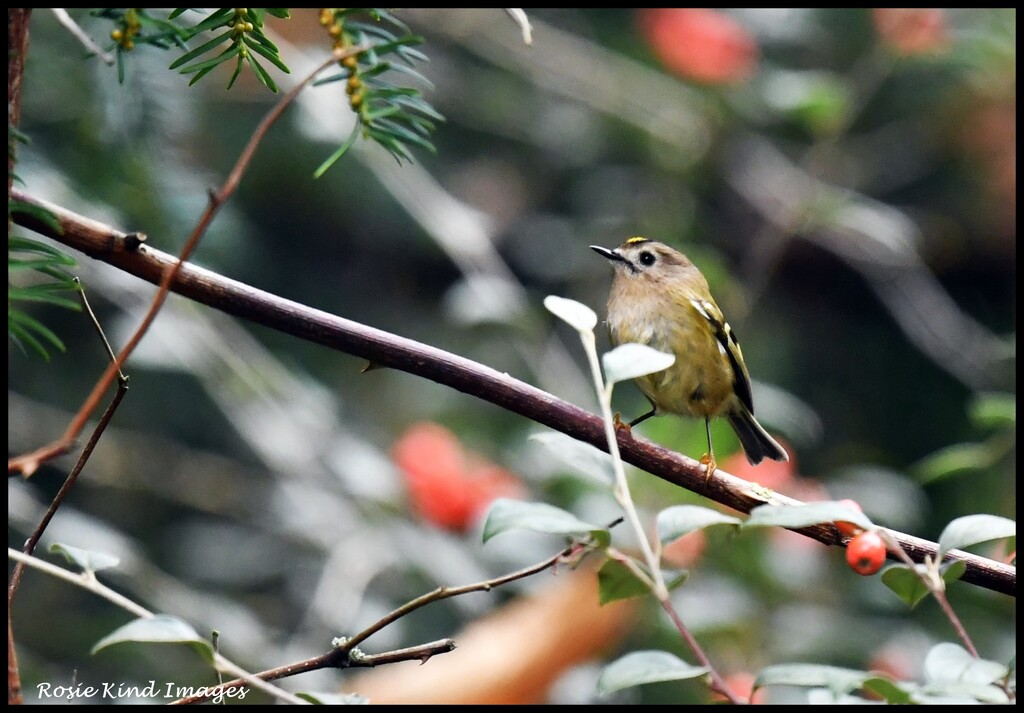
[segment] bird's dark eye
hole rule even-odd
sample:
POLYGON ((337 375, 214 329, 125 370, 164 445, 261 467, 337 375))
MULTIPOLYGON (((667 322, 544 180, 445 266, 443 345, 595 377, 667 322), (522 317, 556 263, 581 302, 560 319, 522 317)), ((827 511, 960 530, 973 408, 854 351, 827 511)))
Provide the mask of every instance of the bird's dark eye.
POLYGON ((653 265, 655 263, 656 259, 655 255, 651 252, 647 251, 640 252, 639 261, 642 265, 647 266, 653 265))

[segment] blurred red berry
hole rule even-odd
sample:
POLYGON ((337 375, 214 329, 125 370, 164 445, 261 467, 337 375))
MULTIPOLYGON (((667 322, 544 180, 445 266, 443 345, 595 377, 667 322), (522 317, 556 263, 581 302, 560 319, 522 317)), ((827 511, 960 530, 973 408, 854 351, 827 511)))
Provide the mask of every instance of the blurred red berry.
MULTIPOLYGON (((842 521, 836 521, 834 524, 841 534, 848 537, 853 537, 862 532, 862 528, 850 522, 842 521)), ((863 512, 861 506, 855 501, 851 499, 845 499, 838 502, 857 512, 863 512)))
POLYGON ((886 547, 882 538, 877 532, 865 531, 855 536, 847 546, 846 558, 849 565, 854 571, 865 576, 874 574, 880 570, 886 559, 886 547))
POLYGON ((758 51, 756 43, 751 35, 732 18, 716 10, 704 8, 656 8, 641 10, 638 17, 640 28, 660 61, 671 71, 686 79, 710 85, 733 84, 748 79, 756 68, 758 51))
POLYGON ((685 568, 693 566, 706 548, 707 540, 703 530, 698 530, 682 536, 664 546, 662 552, 662 558, 668 565, 678 568, 685 568))
POLYGON ((411 501, 421 517, 440 527, 460 531, 467 529, 490 504, 497 497, 522 497, 524 489, 516 476, 498 466, 484 462, 477 463, 467 456, 456 436, 442 426, 432 423, 422 423, 411 426, 395 443, 392 453, 395 462, 403 473, 411 501))
MULTIPOLYGON (((735 671, 724 676, 724 682, 732 692, 746 702, 755 704, 759 703, 763 703, 763 689, 754 690, 754 684, 756 680, 756 676, 750 672, 744 671, 735 671)), ((717 692, 712 692, 712 702, 723 702, 727 700, 725 696, 717 692)))
POLYGON ((750 464, 740 450, 728 457, 720 466, 723 470, 747 481, 756 483, 776 491, 783 491, 784 487, 792 483, 797 476, 796 459, 790 448, 783 443, 784 447, 790 455, 790 460, 786 462, 779 462, 767 459, 755 466, 750 464))
POLYGON ((407 479, 442 479, 446 477, 456 478, 461 476, 464 465, 461 445, 453 434, 442 426, 432 423, 419 423, 408 428, 395 444, 392 451, 393 458, 400 468, 405 472, 407 479))
POLYGON ((873 653, 868 662, 867 669, 872 672, 877 672, 897 681, 907 681, 916 678, 920 675, 919 665, 915 663, 919 660, 908 646, 902 646, 896 643, 890 643, 873 653))
POLYGON ((876 30, 882 39, 900 54, 909 56, 936 53, 945 49, 948 44, 948 34, 944 10, 936 8, 874 8, 871 13, 876 30))

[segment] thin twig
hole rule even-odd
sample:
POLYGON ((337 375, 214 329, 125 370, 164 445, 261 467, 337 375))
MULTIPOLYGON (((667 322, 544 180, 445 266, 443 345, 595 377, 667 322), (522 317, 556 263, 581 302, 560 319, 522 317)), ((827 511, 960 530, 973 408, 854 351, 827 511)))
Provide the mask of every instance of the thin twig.
POLYGON ((660 602, 676 628, 698 660, 708 671, 711 681, 712 690, 722 694, 733 704, 739 705, 746 702, 735 694, 717 671, 695 638, 685 625, 668 597, 660 602))
MULTIPOLYGON (((261 680, 268 681, 278 680, 313 671, 331 668, 364 668, 410 660, 424 662, 435 655, 451 652, 457 647, 453 639, 443 639, 438 641, 372 655, 350 656, 343 659, 338 658, 335 650, 307 660, 268 670, 256 674, 261 680)), ((205 702, 214 697, 215 693, 202 691, 173 701, 168 705, 191 705, 205 702)), ((245 685, 246 681, 242 679, 236 679, 218 685, 217 689, 222 692, 229 689, 238 688, 245 685)))
POLYGON ((398 619, 430 603, 476 591, 489 591, 494 588, 535 574, 570 559, 584 550, 587 545, 577 543, 570 546, 552 557, 533 565, 499 577, 458 587, 440 587, 404 604, 359 633, 346 639, 338 649, 347 653, 374 634, 398 619))
POLYGON ((111 66, 115 64, 115 59, 113 55, 104 51, 78 24, 63 8, 51 8, 53 13, 61 24, 92 53, 99 57, 102 61, 111 66))
MULTIPOLYGON (((76 481, 128 389, 127 381, 119 381, 117 391, 98 423, 75 465, 57 493, 35 530, 25 543, 23 551, 26 555, 32 555, 45 530, 76 481)), ((15 567, 10 580, 8 594, 8 606, 10 607, 20 582, 25 565, 19 562, 15 567)))
POLYGON ((27 478, 45 461, 67 451, 78 436, 109 384, 146 333, 166 299, 171 285, 194 250, 218 211, 236 190, 258 147, 273 124, 298 95, 320 72, 348 55, 353 55, 365 50, 365 46, 356 46, 344 52, 335 52, 330 59, 323 62, 277 102, 256 128, 221 188, 210 193, 208 204, 175 262, 166 268, 161 279, 159 289, 142 321, 116 359, 104 372, 61 438, 34 451, 9 460, 9 473, 20 473, 27 478))
MULTIPOLYGON (((72 279, 78 286, 78 293, 84 309, 91 321, 111 361, 116 361, 116 356, 88 300, 84 287, 81 282, 80 278, 76 276, 72 279)), ((122 371, 118 370, 117 375, 118 380, 123 384, 127 384, 128 378, 122 371)))
POLYGON ((454 640, 447 638, 440 640, 419 645, 377 654, 369 654, 358 657, 353 657, 350 666, 355 667, 373 667, 403 661, 416 660, 424 663, 434 655, 451 652, 457 647, 454 640))
MULTIPOLYGON (((32 555, 46 528, 79 476, 128 389, 128 377, 118 370, 118 389, 94 430, 74 467, 67 477, 36 528, 25 544, 23 552, 28 555, 32 555)), ((89 316, 111 361, 115 361, 115 356, 100 324, 93 311, 78 277, 73 280, 78 286, 78 293, 84 309, 89 316)), ((10 609, 22 575, 25 565, 19 562, 15 567, 9 584, 8 605, 10 609)))
MULTIPOLYGON (((356 647, 371 636, 400 618, 428 604, 452 597, 476 591, 489 591, 504 584, 527 577, 571 560, 585 551, 589 545, 585 542, 570 545, 557 554, 541 562, 502 576, 458 587, 440 587, 410 601, 394 610, 355 635, 339 641, 337 646, 325 654, 255 674, 263 680, 272 681, 320 669, 373 666, 398 660, 424 660, 435 654, 453 650, 456 645, 448 639, 381 654, 365 654, 356 651, 356 647)), ((198 693, 193 696, 177 700, 174 704, 187 704, 198 703, 208 700, 213 694, 198 693)), ((221 689, 234 688, 245 685, 245 680, 233 680, 222 684, 221 689)))

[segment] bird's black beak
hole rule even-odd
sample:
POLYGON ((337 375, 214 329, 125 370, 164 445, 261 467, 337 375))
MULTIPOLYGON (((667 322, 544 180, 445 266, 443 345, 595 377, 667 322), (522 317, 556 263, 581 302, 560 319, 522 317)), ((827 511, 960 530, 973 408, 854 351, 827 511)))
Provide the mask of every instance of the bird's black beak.
POLYGON ((628 264, 628 260, 624 257, 616 250, 608 249, 600 246, 591 245, 590 248, 602 256, 609 260, 623 262, 628 264))

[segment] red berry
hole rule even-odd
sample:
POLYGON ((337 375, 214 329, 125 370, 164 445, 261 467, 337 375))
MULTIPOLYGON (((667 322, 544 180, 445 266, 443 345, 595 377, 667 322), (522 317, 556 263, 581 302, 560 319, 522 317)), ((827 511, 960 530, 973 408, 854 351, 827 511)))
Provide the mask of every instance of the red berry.
POLYGON ((872 11, 872 16, 876 30, 882 39, 899 54, 908 56, 935 53, 945 50, 949 44, 949 31, 944 10, 937 8, 877 8, 872 11))
POLYGON ((729 15, 710 8, 654 8, 642 10, 639 17, 641 28, 655 53, 667 68, 686 79, 709 85, 735 84, 745 80, 755 72, 758 60, 758 48, 755 38, 729 15))
MULTIPOLYGON (((853 537, 863 532, 862 528, 853 523, 844 521, 836 521, 834 524, 841 534, 848 537, 853 537)), ((861 506, 855 501, 851 499, 845 499, 838 502, 857 512, 863 512, 861 506)))
POLYGON ((470 527, 478 516, 498 497, 523 497, 525 489, 516 476, 498 466, 474 457, 466 453, 456 435, 439 425, 431 422, 412 425, 393 446, 393 458, 404 476, 410 498, 419 514, 428 521, 442 528, 463 531, 470 527))
POLYGON ((886 558, 886 547, 882 538, 877 532, 865 531, 855 536, 847 546, 846 558, 850 567, 859 574, 866 576, 874 574, 880 570, 886 558))

